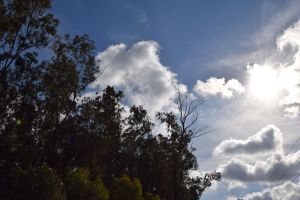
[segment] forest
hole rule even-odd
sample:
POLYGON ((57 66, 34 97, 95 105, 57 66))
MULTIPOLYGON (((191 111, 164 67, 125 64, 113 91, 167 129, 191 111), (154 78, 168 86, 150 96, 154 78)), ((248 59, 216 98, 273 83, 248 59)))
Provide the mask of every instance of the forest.
POLYGON ((221 174, 213 170, 202 177, 190 177, 190 170, 198 170, 198 163, 194 154, 196 149, 191 146, 191 141, 202 134, 191 128, 198 119, 194 114, 201 104, 197 101, 188 101, 184 95, 178 94, 178 113, 160 112, 156 115, 157 120, 152 120, 141 105, 134 105, 127 111, 122 100, 126 94, 111 86, 106 86, 94 96, 84 96, 88 86, 101 76, 102 72, 95 63, 95 44, 87 35, 58 34, 59 21, 51 12, 51 0, 0 0, 0 163, 0 198, 5 200, 16 199, 28 200, 32 199, 57 200, 69 199, 74 200, 198 200, 204 191, 211 186, 212 181, 220 181, 221 174), (165 124, 166 132, 157 134, 154 130, 158 123, 165 124))

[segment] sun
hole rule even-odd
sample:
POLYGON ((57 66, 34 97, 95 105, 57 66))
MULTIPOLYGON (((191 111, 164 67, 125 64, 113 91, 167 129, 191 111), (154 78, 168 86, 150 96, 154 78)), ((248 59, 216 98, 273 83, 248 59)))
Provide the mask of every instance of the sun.
POLYGON ((261 66, 257 64, 253 64, 255 65, 249 66, 247 67, 249 75, 249 86, 248 84, 250 95, 259 100, 268 102, 274 99, 280 94, 281 86, 280 80, 278 72, 274 69, 268 66, 261 66))

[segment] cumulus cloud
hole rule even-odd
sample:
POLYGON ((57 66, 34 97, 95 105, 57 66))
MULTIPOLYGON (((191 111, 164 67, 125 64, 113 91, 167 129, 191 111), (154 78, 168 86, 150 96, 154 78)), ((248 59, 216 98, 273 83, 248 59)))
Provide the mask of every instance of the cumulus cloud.
POLYGON ((238 158, 236 157, 228 161, 226 164, 220 165, 219 169, 222 173, 222 175, 226 181, 233 183, 248 183, 250 182, 267 183, 283 182, 300 175, 300 151, 294 152, 296 153, 285 154, 282 148, 282 135, 279 129, 272 125, 269 125, 253 136, 250 137, 245 140, 226 140, 219 145, 215 150, 219 153, 223 151, 228 154, 235 154, 239 152, 242 154, 250 154, 268 151, 271 153, 263 160, 256 160, 255 162, 249 163, 245 161, 245 157, 238 158))
POLYGON ((159 45, 153 41, 142 41, 134 44, 130 47, 128 47, 124 44, 113 45, 109 47, 104 51, 100 53, 96 56, 96 62, 100 70, 103 70, 103 73, 89 88, 92 92, 100 90, 107 85, 111 85, 116 87, 125 91, 125 95, 130 104, 143 105, 149 112, 153 116, 158 111, 162 111, 171 110, 175 108, 174 100, 177 96, 177 89, 185 93, 187 90, 186 86, 178 82, 176 76, 178 76, 167 67, 162 64, 159 59, 159 45))
POLYGON ((277 44, 278 48, 282 51, 286 49, 286 47, 291 47, 294 51, 294 58, 292 64, 287 65, 282 68, 282 72, 283 79, 287 84, 285 88, 285 93, 284 97, 280 100, 279 104, 285 107, 284 111, 286 117, 293 118, 297 117, 299 113, 300 97, 300 86, 299 88, 300 80, 300 75, 299 71, 300 67, 300 20, 292 26, 286 29, 283 33, 277 40, 277 44))
POLYGON ((299 115, 300 111, 299 105, 290 105, 292 106, 285 107, 284 111, 285 113, 285 115, 283 116, 290 118, 295 118, 299 115))
POLYGON ((228 180, 236 181, 245 183, 249 182, 272 183, 277 182, 286 181, 296 176, 300 176, 300 151, 292 154, 286 155, 279 155, 281 154, 272 155, 264 161, 256 161, 255 164, 251 165, 240 159, 235 158, 230 160, 229 162, 221 167, 223 177, 228 180))
POLYGON ((281 51, 285 46, 290 45, 293 47, 298 49, 300 45, 300 35, 299 37, 300 29, 300 20, 293 25, 286 29, 282 35, 278 38, 277 43, 278 46, 281 51))
MULTIPOLYGON (((263 102, 270 102, 278 104, 281 107, 285 117, 290 118, 296 118, 299 114, 300 106, 300 20, 296 22, 296 23, 289 27, 280 34, 277 39, 276 44, 279 51, 274 51, 262 56, 265 59, 258 62, 254 60, 254 63, 247 65, 248 83, 246 86, 248 97, 256 97, 253 99, 263 102)), ((199 91, 210 94, 203 89, 199 91)), ((262 53, 263 52, 259 52, 260 58, 262 53)), ((217 91, 214 90, 208 89, 212 91, 217 91)), ((214 92, 213 94, 218 93, 218 92, 214 92)), ((247 60, 251 62, 251 59, 247 60)), ((201 86, 203 88, 209 88, 201 86)), ((202 83, 200 86, 205 84, 202 83)))
MULTIPOLYGON (((261 192, 257 192, 249 194, 242 198, 244 200, 290 200, 299 200, 300 198, 300 185, 292 182, 290 181, 288 181, 281 185, 266 189, 261 192)), ((228 200, 236 200, 237 198, 230 197, 228 200)))
POLYGON ((223 98, 230 98, 234 96, 234 94, 240 94, 244 92, 245 90, 244 86, 237 80, 235 79, 231 79, 226 82, 225 78, 221 78, 211 77, 205 82, 201 81, 202 80, 197 80, 197 81, 193 88, 194 92, 202 96, 214 96, 219 95, 223 98))
POLYGON ((244 154, 248 155, 259 154, 266 152, 281 152, 282 150, 282 134, 280 130, 281 129, 279 129, 273 125, 269 125, 264 128, 254 135, 250 137, 245 140, 229 139, 223 141, 216 147, 214 151, 214 155, 229 155, 240 154, 238 155, 244 154))

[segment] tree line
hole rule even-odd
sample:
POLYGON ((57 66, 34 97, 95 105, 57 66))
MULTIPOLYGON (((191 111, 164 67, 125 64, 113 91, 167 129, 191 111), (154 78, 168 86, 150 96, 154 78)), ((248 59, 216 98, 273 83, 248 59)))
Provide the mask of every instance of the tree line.
POLYGON ((179 94, 178 101, 179 114, 161 112, 157 114, 157 119, 166 126, 166 134, 154 134, 153 129, 156 125, 151 120, 143 106, 132 106, 127 117, 123 117, 125 110, 122 104, 123 92, 109 86, 92 97, 81 97, 87 88, 101 73, 95 63, 95 47, 93 41, 86 35, 58 35, 57 30, 59 22, 50 12, 51 0, 0 0, 0 146, 0 199, 9 199, 84 200, 197 200, 213 180, 220 181, 221 175, 217 172, 206 173, 204 177, 190 177, 189 172, 197 169, 197 161, 190 144, 193 137, 199 136, 190 128, 198 118, 190 118, 199 105, 195 101, 189 102, 179 94))

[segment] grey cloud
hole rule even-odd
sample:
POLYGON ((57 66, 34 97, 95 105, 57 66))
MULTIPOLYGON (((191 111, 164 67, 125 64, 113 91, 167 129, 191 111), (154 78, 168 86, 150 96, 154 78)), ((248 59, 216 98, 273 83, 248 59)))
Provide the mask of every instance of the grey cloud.
POLYGON ((250 137, 245 140, 229 139, 223 141, 216 147, 214 151, 214 155, 223 155, 244 154, 251 155, 266 152, 272 152, 270 151, 281 152, 282 150, 282 136, 281 132, 278 128, 273 125, 268 125, 260 131, 254 135, 250 137))
POLYGON ((297 51, 294 54, 293 63, 285 67, 284 71, 287 75, 289 84, 290 82, 289 87, 285 88, 286 92, 280 101, 279 104, 283 106, 284 108, 285 117, 291 118, 295 118, 299 115, 300 111, 299 107, 300 101, 300 90, 299 85, 300 81, 299 77, 300 55, 300 20, 299 20, 291 26, 287 28, 281 36, 277 40, 277 47, 282 51, 288 46, 290 46, 297 51))
MULTIPOLYGON (((290 200, 299 200, 300 198, 300 185, 289 181, 281 185, 266 189, 261 192, 257 192, 249 194, 242 198, 244 200, 290 200)), ((237 198, 230 197, 228 200, 236 200, 237 198)))
POLYGON ((270 183, 277 182, 286 181, 296 176, 300 176, 300 151, 292 154, 286 155, 273 155, 269 157, 264 161, 257 161, 254 165, 249 164, 242 160, 238 159, 232 159, 226 164, 221 166, 219 170, 221 170, 223 177, 227 180, 247 183, 248 182, 253 182, 270 183))

